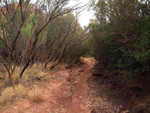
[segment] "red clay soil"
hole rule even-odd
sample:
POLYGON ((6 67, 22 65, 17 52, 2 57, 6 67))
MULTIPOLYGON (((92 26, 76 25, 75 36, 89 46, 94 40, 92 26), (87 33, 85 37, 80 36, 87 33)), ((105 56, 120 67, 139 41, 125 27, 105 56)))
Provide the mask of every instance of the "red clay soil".
POLYGON ((6 109, 1 110, 0 113, 127 113, 125 110, 121 111, 120 108, 123 105, 119 106, 120 103, 116 105, 116 101, 112 101, 111 103, 108 103, 112 100, 108 101, 107 98, 109 97, 102 97, 99 95, 98 97, 93 95, 92 92, 93 90, 96 94, 97 93, 95 87, 93 88, 90 86, 95 84, 91 82, 87 82, 91 76, 91 68, 93 68, 93 60, 90 58, 84 58, 85 64, 81 66, 76 65, 69 69, 64 69, 56 72, 55 74, 57 77, 57 79, 49 81, 42 86, 41 85, 43 96, 43 101, 38 103, 33 102, 27 99, 21 100, 14 103, 14 104, 10 106, 6 109), (101 107, 101 109, 99 110, 95 108, 97 107, 101 107), (98 103, 98 99, 100 101, 102 103, 98 103), (94 104, 97 102, 98 104, 94 104), (108 109, 110 109, 112 110, 108 110, 108 109))

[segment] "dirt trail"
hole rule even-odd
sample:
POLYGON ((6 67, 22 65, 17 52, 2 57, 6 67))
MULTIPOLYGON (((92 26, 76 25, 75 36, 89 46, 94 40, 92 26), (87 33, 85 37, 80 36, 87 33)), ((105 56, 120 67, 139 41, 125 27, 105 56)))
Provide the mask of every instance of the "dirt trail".
POLYGON ((93 66, 92 65, 92 61, 89 59, 84 59, 86 63, 84 66, 85 67, 78 67, 72 68, 69 72, 68 81, 70 82, 66 84, 66 87, 63 83, 62 87, 64 92, 61 92, 62 90, 59 90, 58 92, 60 91, 60 96, 58 97, 57 95, 57 102, 53 106, 53 110, 50 109, 49 111, 51 111, 53 113, 90 113, 90 109, 87 107, 86 107, 88 102, 87 84, 87 75, 88 75, 90 71, 93 66))
POLYGON ((43 101, 39 103, 34 103, 27 99, 21 100, 16 102, 8 108, 4 110, 0 111, 0 113, 126 113, 128 112, 123 112, 120 110, 122 106, 121 104, 115 104, 118 103, 111 98, 109 99, 110 95, 106 95, 110 93, 109 90, 106 91, 107 88, 103 87, 102 83, 97 80, 97 78, 93 78, 91 72, 91 68, 93 68, 93 60, 90 58, 84 58, 85 64, 81 66, 75 65, 69 69, 65 69, 57 71, 54 75, 58 78, 48 82, 41 86, 42 90, 43 97, 43 101))
POLYGON ((92 67, 93 67, 92 62, 93 61, 89 59, 85 59, 86 65, 84 68, 84 73, 81 73, 80 76, 76 81, 77 81, 76 84, 77 84, 75 89, 73 93, 74 99, 75 101, 71 103, 69 109, 68 108, 67 113, 89 113, 90 111, 86 106, 87 102, 88 104, 87 95, 88 97, 87 92, 87 85, 86 80, 87 82, 87 76, 90 72, 92 67))
POLYGON ((27 99, 18 101, 16 102, 6 110, 0 111, 0 113, 87 113, 90 111, 87 109, 85 109, 85 106, 87 97, 87 93, 86 76, 89 72, 92 67, 92 64, 90 59, 85 59, 86 65, 85 63, 84 67, 77 67, 77 66, 70 69, 65 69, 57 72, 54 74, 61 78, 60 80, 54 80, 47 83, 43 86, 42 87, 43 101, 39 103, 34 103, 27 99), (69 80, 66 79, 68 78, 69 80))

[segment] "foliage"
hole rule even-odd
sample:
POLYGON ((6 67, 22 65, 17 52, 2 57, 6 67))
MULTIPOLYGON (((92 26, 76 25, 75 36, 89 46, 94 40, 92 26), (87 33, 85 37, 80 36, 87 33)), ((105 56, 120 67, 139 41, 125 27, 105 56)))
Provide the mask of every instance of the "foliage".
POLYGON ((84 44, 84 42, 88 39, 85 32, 78 23, 75 16, 71 13, 69 13, 63 16, 60 16, 48 25, 47 30, 46 42, 43 46, 47 51, 48 49, 48 52, 46 51, 43 53, 45 57, 44 58, 45 61, 46 59, 45 68, 50 61, 54 62, 54 66, 53 64, 51 68, 53 68, 58 65, 58 64, 63 62, 68 63, 76 63, 79 61, 80 57, 84 55, 87 50, 87 44, 84 44))
POLYGON ((148 2, 140 0, 129 0, 131 1, 123 0, 113 0, 115 1, 107 0, 100 0, 96 3, 92 1, 92 5, 95 11, 96 19, 97 20, 92 21, 89 27, 90 32, 93 34, 93 40, 91 41, 93 44, 93 49, 95 58, 98 62, 97 66, 101 69, 104 70, 114 71, 115 70, 119 72, 121 71, 119 70, 126 70, 130 72, 142 73, 148 71, 150 71, 150 14, 150 10, 148 6, 149 4, 148 2))
MULTIPOLYGON (((85 36, 85 32, 78 23, 77 16, 75 17, 71 12, 76 9, 76 11, 79 7, 77 5, 67 8, 68 0, 58 0, 56 1, 52 0, 37 1, 33 5, 31 0, 25 0, 27 1, 22 0, 16 1, 12 0, 10 1, 6 0, 1 2, 0 5, 1 10, 0 11, 0 62, 6 69, 8 74, 7 78, 8 78, 11 85, 13 84, 13 76, 16 75, 15 70, 17 74, 17 79, 22 78, 24 71, 31 65, 35 62, 41 62, 41 61, 45 63, 45 67, 50 61, 54 62, 53 68, 60 63, 64 62, 68 62, 67 58, 68 60, 70 53, 73 57, 68 61, 78 61, 81 56, 83 55, 86 48, 83 43, 85 39, 84 34, 85 36), (78 48, 83 48, 81 52, 77 52, 78 48), (16 71, 19 67, 19 72, 16 71)), ((14 80, 17 81, 19 80, 14 80)))

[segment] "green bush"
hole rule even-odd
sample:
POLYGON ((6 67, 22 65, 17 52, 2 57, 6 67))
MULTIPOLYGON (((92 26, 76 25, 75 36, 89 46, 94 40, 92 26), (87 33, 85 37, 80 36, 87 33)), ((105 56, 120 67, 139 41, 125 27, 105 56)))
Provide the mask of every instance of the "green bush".
POLYGON ((132 0, 130 1, 131 2, 119 0, 121 1, 115 0, 114 1, 108 0, 107 2, 103 0, 99 0, 98 4, 93 4, 94 8, 95 9, 97 18, 89 25, 89 29, 90 31, 93 35, 93 40, 91 41, 93 45, 94 56, 98 63, 97 65, 99 69, 104 70, 118 72, 125 70, 135 73, 142 73, 148 71, 150 71, 150 13, 148 13, 149 9, 147 4, 140 1, 132 0))

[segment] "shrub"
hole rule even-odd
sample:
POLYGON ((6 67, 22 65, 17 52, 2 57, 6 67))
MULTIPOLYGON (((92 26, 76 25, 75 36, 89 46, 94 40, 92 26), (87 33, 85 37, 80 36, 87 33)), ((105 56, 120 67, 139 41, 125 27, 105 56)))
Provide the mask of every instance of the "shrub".
POLYGON ((37 102, 41 102, 43 100, 42 93, 41 89, 36 86, 34 87, 33 88, 30 92, 29 90, 28 96, 31 101, 37 102))
POLYGON ((140 1, 131 0, 131 2, 125 1, 126 2, 115 0, 114 1, 108 0, 109 2, 104 1, 106 0, 100 0, 95 6, 96 14, 97 16, 95 25, 92 21, 89 27, 90 30, 93 35, 93 40, 92 40, 94 55, 95 59, 98 61, 98 65, 102 70, 106 70, 110 71, 114 70, 119 71, 126 70, 135 73, 142 73, 148 71, 150 71, 150 37, 150 14, 145 11, 149 10, 147 5, 143 3, 140 1), (117 10, 119 13, 119 15, 115 15, 117 10), (140 14, 141 10, 143 12, 140 14), (136 17, 136 22, 135 20, 136 17))

